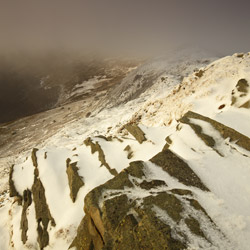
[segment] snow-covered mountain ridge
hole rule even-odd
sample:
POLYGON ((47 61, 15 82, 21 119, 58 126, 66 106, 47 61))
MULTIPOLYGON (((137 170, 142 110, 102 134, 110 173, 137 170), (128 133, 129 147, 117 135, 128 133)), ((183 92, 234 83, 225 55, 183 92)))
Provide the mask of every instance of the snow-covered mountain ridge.
POLYGON ((66 249, 70 248, 84 249, 248 249, 250 228, 250 202, 248 198, 250 193, 250 151, 249 127, 250 89, 250 53, 230 56, 217 60, 185 77, 181 83, 165 84, 173 80, 162 72, 155 80, 155 84, 146 88, 139 97, 125 104, 102 110, 99 114, 94 114, 83 122, 80 120, 70 124, 27 155, 21 156, 10 170, 9 191, 1 194, 0 212, 1 216, 0 233, 0 249, 66 249))

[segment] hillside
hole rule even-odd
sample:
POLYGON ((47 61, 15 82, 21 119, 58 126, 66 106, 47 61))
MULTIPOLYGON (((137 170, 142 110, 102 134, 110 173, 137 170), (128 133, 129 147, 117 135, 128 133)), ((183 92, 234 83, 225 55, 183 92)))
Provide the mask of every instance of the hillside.
POLYGON ((1 115, 0 120, 0 124, 13 121, 26 116, 32 115, 49 110, 78 101, 88 101, 94 98, 101 99, 109 89, 124 78, 132 68, 136 67, 141 64, 142 60, 117 59, 105 59, 98 57, 60 51, 53 51, 45 53, 31 53, 25 52, 0 54, 0 109, 1 115))
MULTIPOLYGON (((133 70, 118 84, 107 92, 103 99, 95 103, 91 110, 81 111, 82 106, 72 106, 49 113, 53 118, 56 114, 61 122, 55 129, 47 134, 36 134, 37 142, 33 138, 35 131, 18 145, 4 144, 1 149, 3 153, 0 192, 0 249, 162 249, 231 249, 248 250, 250 242, 250 202, 248 198, 250 193, 250 132, 249 128, 250 112, 250 53, 228 56, 215 61, 208 58, 201 59, 196 57, 172 60, 158 59, 153 63, 149 62, 133 70), (13 155, 7 154, 12 145, 13 155), (61 119, 68 112, 68 120, 61 119), (74 116, 72 110, 77 110, 74 116)), ((40 115, 32 118, 26 127, 34 123, 39 128, 40 115)), ((12 124, 15 128, 19 127, 25 120, 12 124)))

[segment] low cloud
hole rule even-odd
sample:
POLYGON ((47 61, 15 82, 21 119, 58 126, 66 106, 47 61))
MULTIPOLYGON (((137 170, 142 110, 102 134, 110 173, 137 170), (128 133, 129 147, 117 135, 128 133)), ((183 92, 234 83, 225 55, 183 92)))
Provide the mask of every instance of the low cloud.
POLYGON ((249 51, 250 37, 249 29, 250 23, 248 12, 250 5, 248 1, 223 1, 173 0, 143 0, 131 1, 112 0, 102 1, 98 0, 70 1, 61 0, 45 1, 16 1, 12 0, 0 2, 0 28, 1 36, 0 47, 1 51, 23 49, 32 51, 54 49, 72 49, 86 51, 104 52, 109 53, 114 52, 129 53, 133 54, 140 53, 158 52, 187 44, 206 48, 225 53, 232 53, 236 51, 249 51))

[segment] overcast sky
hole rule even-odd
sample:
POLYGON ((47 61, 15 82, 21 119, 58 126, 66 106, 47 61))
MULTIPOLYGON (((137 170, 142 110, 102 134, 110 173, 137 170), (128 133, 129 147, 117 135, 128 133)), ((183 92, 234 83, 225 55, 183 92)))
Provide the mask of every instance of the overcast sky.
POLYGON ((236 0, 80 0, 0 0, 0 49, 15 49, 24 48, 28 49, 67 48, 74 48, 85 50, 128 51, 132 52, 143 51, 147 52, 153 49, 166 50, 180 46, 197 46, 228 54, 235 52, 245 52, 250 51, 250 1, 236 0))

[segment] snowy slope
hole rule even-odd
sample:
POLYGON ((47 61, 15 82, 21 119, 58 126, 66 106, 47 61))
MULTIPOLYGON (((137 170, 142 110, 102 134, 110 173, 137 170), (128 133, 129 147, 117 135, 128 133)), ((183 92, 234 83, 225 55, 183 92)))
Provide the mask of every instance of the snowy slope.
MULTIPOLYGON (((157 89, 158 95, 161 87, 163 92, 166 92, 166 86, 170 87, 178 84, 183 78, 187 76, 192 72, 206 65, 217 58, 214 54, 210 53, 197 49, 189 49, 183 49, 172 51, 152 60, 152 59, 138 67, 134 70, 129 73, 121 82, 112 89, 111 89, 107 95, 106 105, 109 107, 112 107, 117 105, 137 98, 148 89, 153 85, 158 84, 157 89)), ((150 91, 151 96, 153 91, 150 91)))
MULTIPOLYGON (((118 174, 132 162, 142 160, 147 171, 147 178, 151 180, 158 179, 164 181, 169 185, 163 189, 167 191, 178 188, 190 190, 212 219, 221 232, 222 236, 204 220, 202 226, 210 241, 211 245, 189 232, 188 241, 188 249, 249 249, 250 219, 250 202, 248 198, 250 194, 250 151, 249 137, 250 103, 250 54, 237 54, 217 60, 186 77, 183 71, 183 81, 179 84, 175 73, 166 75, 166 65, 160 66, 157 62, 154 67, 160 67, 159 74, 154 79, 154 85, 143 89, 140 97, 120 106, 104 109, 97 115, 73 122, 49 139, 37 146, 38 150, 32 150, 16 159, 10 179, 12 183, 10 190, 14 196, 10 198, 8 192, 3 192, 0 197, 0 238, 0 249, 39 249, 39 237, 43 240, 45 249, 68 249, 76 235, 76 230, 85 213, 83 209, 85 195, 96 187, 111 179, 118 174), (166 140, 169 150, 185 161, 211 192, 205 192, 195 187, 184 184, 164 171, 150 160, 166 146, 166 140), (46 205, 49 210, 49 222, 46 226, 38 217, 36 194, 38 182, 42 183, 46 205), (237 131, 246 137, 246 144, 240 144, 240 140, 233 140, 232 135, 224 135, 213 123, 201 117, 207 117, 237 131), (69 179, 82 180, 82 184, 77 191, 75 201, 71 197, 72 188, 69 179), (190 110, 203 116, 180 119, 190 110), (128 123, 137 124, 136 135, 123 125, 128 123), (36 231, 40 227, 47 232, 49 240, 46 245, 46 239, 36 231), (23 193, 31 190, 33 201, 30 205, 23 193), (138 134, 145 139, 141 142, 136 139, 138 134), (72 171, 70 176, 68 169, 72 171)), ((186 230, 184 225, 177 225, 171 222, 166 214, 156 208, 156 213, 164 221, 179 230, 186 230)), ((131 199, 142 199, 147 194, 140 189, 133 188, 131 199)), ((125 80, 130 81, 135 75, 144 74, 142 68, 125 80)), ((194 67, 181 62, 177 69, 179 73, 184 67, 194 67)), ((125 99, 134 94, 124 92, 125 99)), ((170 72, 176 70, 174 62, 170 72)), ((121 87, 115 91, 124 93, 121 87)))

